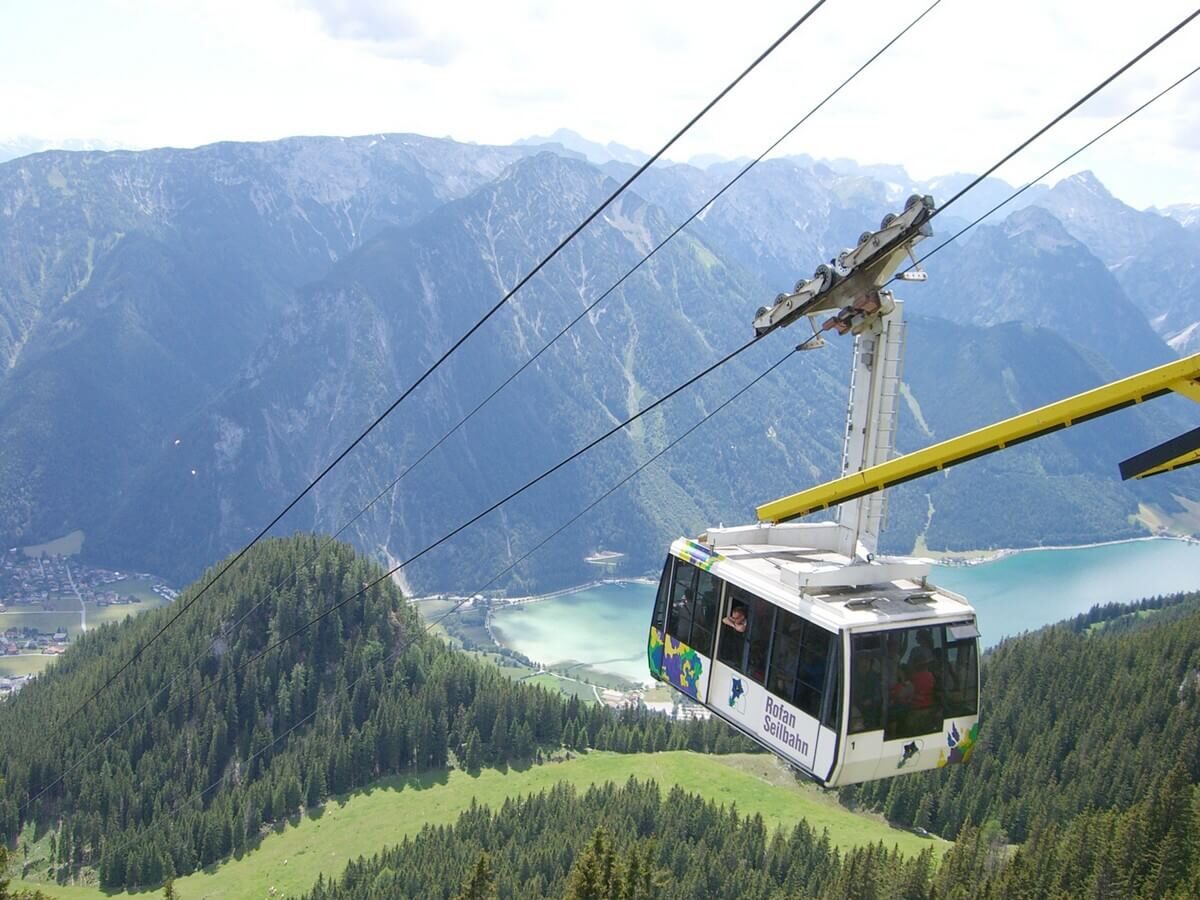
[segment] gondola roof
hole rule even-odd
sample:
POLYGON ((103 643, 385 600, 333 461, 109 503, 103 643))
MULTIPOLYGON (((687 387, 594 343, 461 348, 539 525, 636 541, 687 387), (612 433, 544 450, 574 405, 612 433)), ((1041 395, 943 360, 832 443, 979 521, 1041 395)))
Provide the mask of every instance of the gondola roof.
POLYGON ((837 528, 831 522, 828 526, 808 524, 709 529, 699 540, 679 539, 672 546, 673 553, 788 610, 832 630, 906 623, 933 618, 947 620, 974 616, 967 599, 945 589, 933 586, 926 579, 933 565, 924 559, 886 557, 855 565, 848 557, 820 546, 825 529, 837 528))

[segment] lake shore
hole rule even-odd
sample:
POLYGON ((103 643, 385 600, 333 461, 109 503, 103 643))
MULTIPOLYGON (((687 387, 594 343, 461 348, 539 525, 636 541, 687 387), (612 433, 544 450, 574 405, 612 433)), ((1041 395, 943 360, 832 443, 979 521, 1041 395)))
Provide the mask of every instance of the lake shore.
MULTIPOLYGON (((1014 548, 978 551, 966 559, 940 560, 930 579, 941 587, 969 597, 978 614, 981 631, 987 635, 986 645, 1075 616, 1098 604, 1132 602, 1149 596, 1200 589, 1200 540, 1169 536, 1095 542, 1078 546, 1014 548)), ((645 629, 654 601, 656 578, 606 580, 527 597, 487 602, 488 631, 497 644, 542 661, 570 660, 626 677, 641 676, 639 661, 645 645, 645 629)))
MULTIPOLYGON (((1109 540, 1083 544, 1051 545, 1016 548, 1002 548, 956 551, 940 551, 924 549, 908 555, 914 558, 929 559, 941 567, 971 566, 995 561, 1018 554, 1046 551, 1069 551, 1143 542, 1168 540, 1200 546, 1200 538, 1176 534, 1163 534, 1109 540)), ((442 593, 409 598, 409 602, 414 603, 436 600, 456 602, 472 600, 479 597, 505 605, 535 603, 609 585, 630 584, 657 584, 657 578, 648 574, 643 576, 603 579, 598 579, 544 593, 514 596, 461 595, 442 593)))
POLYGON ((1069 545, 1050 545, 1020 548, 1004 548, 988 550, 956 551, 935 551, 927 550, 915 555, 932 560, 942 566, 969 566, 998 560, 1017 554, 1045 551, 1061 551, 1078 550, 1151 541, 1171 540, 1189 544, 1200 544, 1200 539, 1186 535, 1164 534, 1069 545))
POLYGON ((419 603, 435 600, 457 602, 481 598, 496 603, 507 605, 527 604, 557 598, 603 586, 629 584, 656 584, 658 579, 648 576, 637 576, 624 578, 600 579, 544 593, 511 597, 502 596, 439 594, 408 598, 409 603, 419 603))

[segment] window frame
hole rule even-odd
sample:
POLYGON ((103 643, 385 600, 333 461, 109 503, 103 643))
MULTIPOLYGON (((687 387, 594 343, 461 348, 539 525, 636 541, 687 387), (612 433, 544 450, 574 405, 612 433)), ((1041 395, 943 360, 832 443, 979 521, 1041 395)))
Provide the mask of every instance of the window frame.
POLYGON ((652 614, 652 620, 651 625, 665 635, 667 611, 675 574, 675 558, 673 554, 668 554, 663 568, 652 614))
MULTIPOLYGON (((840 632, 830 631, 803 616, 777 606, 768 661, 765 687, 775 696, 822 724, 827 724, 831 676, 839 660, 840 632), (785 692, 777 690, 777 651, 783 644, 783 626, 789 624, 788 618, 799 625, 799 638, 788 635, 788 642, 795 647, 794 663, 783 674, 785 692), (824 645, 821 660, 823 667, 819 685, 803 677, 804 662, 816 659, 811 652, 819 641, 824 645), (816 703, 802 703, 800 697, 801 687, 816 692, 816 703)), ((833 684, 836 688, 837 680, 834 675, 833 684)))
POLYGON ((969 716, 977 716, 979 711, 979 669, 980 657, 978 636, 945 642, 943 648, 943 709, 946 718, 959 718, 969 716), (965 697, 961 706, 951 706, 949 686, 950 682, 949 674, 952 668, 958 668, 959 664, 952 665, 950 659, 951 650, 970 649, 969 680, 960 689, 969 689, 969 698, 965 697), (965 702, 969 699, 970 703, 965 702))
POLYGON ((663 620, 663 635, 669 635, 703 656, 711 658, 714 647, 714 628, 717 614, 721 607, 724 595, 724 580, 696 565, 673 556, 674 565, 663 620), (691 597, 686 607, 686 629, 677 627, 684 616, 678 613, 685 607, 676 599, 676 587, 684 583, 680 576, 681 572, 686 573, 689 579, 683 589, 683 595, 691 597), (702 604, 700 594, 702 579, 711 579, 715 593, 708 613, 702 604), (707 632, 703 647, 696 644, 699 633, 707 632))
POLYGON ((979 669, 980 657, 977 637, 948 640, 950 626, 959 623, 935 621, 894 628, 850 633, 850 680, 845 697, 851 711, 860 705, 855 670, 859 656, 879 661, 878 683, 879 703, 875 728, 866 723, 855 729, 852 716, 847 718, 847 735, 882 731, 884 742, 933 734, 944 729, 946 720, 979 715, 979 669), (923 629, 932 629, 933 657, 927 664, 934 681, 930 706, 923 709, 908 707, 906 716, 892 696, 892 686, 886 683, 888 670, 899 673, 904 666, 911 666, 911 655, 920 646, 915 635, 923 629), (959 705, 950 705, 948 691, 951 650, 968 648, 972 655, 965 683, 958 689, 966 693, 959 705), (889 646, 898 636, 903 643, 894 661, 889 657, 889 646), (875 650, 860 650, 858 644, 871 639, 879 641, 875 650))
MULTIPOLYGON (((771 648, 774 638, 774 625, 779 608, 768 600, 748 590, 728 581, 721 609, 731 610, 735 599, 747 609, 747 630, 740 634, 742 647, 741 660, 735 664, 719 656, 718 660, 753 682, 767 689, 769 663, 771 655, 771 648), (752 674, 750 656, 754 640, 759 635, 758 624, 761 620, 760 609, 764 606, 771 611, 770 621, 767 627, 767 644, 763 659, 763 675, 761 679, 752 674)), ((723 635, 728 625, 721 630, 723 635)))

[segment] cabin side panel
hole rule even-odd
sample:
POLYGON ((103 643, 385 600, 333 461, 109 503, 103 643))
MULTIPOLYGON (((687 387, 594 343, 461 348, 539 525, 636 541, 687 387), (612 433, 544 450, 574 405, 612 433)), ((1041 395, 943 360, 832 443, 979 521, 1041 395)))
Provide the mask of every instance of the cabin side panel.
POLYGON ((709 687, 709 707, 745 731, 753 735, 775 752, 811 773, 827 778, 829 763, 820 774, 817 768, 818 748, 823 742, 832 747, 836 741, 832 731, 823 736, 818 721, 774 696, 763 687, 734 669, 718 661, 714 663, 711 683, 709 687))

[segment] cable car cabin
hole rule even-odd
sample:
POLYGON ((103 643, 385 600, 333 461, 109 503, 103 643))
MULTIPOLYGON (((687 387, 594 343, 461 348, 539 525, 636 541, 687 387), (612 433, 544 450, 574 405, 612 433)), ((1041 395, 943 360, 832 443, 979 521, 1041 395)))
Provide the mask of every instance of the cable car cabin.
POLYGON ((831 523, 712 529, 703 543, 685 538, 673 542, 662 574, 650 628, 648 654, 651 674, 700 704, 823 785, 833 787, 941 767, 970 759, 978 728, 978 634, 975 611, 963 597, 927 584, 928 564, 917 560, 855 562, 823 547, 818 531, 838 527, 831 523))

